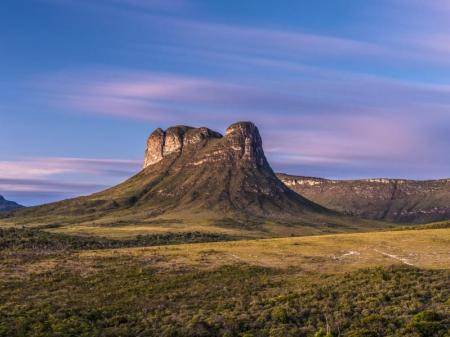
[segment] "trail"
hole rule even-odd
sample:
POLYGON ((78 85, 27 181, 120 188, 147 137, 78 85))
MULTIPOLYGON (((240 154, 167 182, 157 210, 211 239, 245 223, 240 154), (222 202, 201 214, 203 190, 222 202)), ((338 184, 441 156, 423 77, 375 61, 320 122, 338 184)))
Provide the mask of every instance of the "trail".
POLYGON ((344 258, 348 256, 359 256, 361 255, 360 252, 351 250, 339 256, 331 255, 332 259, 337 260, 343 259, 344 258))
POLYGON ((377 252, 383 255, 399 261, 407 265, 412 266, 416 266, 410 262, 406 259, 392 254, 389 254, 385 252, 380 251, 376 249, 373 249, 377 252))

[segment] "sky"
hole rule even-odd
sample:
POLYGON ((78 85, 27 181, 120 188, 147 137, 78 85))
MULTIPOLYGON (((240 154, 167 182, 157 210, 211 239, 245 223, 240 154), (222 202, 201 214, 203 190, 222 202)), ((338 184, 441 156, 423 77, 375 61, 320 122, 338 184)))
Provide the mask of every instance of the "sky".
POLYGON ((124 180, 141 170, 146 139, 154 128, 182 124, 208 127, 223 133, 228 125, 238 120, 251 120, 259 127, 266 155, 275 171, 301 175, 343 179, 378 177, 421 179, 450 178, 450 0, 394 0, 283 0, 2 0, 0 6, 0 194, 26 205, 34 205, 91 193, 124 180))

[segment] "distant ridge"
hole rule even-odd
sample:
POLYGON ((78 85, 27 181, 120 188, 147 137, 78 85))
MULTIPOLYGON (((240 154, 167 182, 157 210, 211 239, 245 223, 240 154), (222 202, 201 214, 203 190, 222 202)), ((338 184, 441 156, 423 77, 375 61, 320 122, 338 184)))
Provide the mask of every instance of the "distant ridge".
POLYGON ((424 180, 388 179, 384 178, 355 180, 332 180, 312 177, 296 176, 279 173, 278 178, 290 188, 309 199, 325 207, 347 214, 372 219, 376 219, 400 222, 422 223, 450 219, 450 179, 430 180, 424 180))
POLYGON ((0 196, 0 211, 9 211, 21 208, 25 207, 13 201, 6 200, 1 194, 0 196))

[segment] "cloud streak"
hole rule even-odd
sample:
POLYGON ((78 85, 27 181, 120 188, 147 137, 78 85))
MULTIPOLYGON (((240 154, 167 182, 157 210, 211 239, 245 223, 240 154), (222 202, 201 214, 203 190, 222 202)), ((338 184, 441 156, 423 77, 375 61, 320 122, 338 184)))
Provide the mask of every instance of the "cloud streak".
POLYGON ((66 198, 89 194, 104 189, 109 186, 114 185, 138 172, 141 167, 141 161, 114 159, 101 159, 53 157, 45 158, 32 158, 4 161, 0 161, 0 194, 7 196, 25 205, 33 205, 37 203, 57 201, 62 198, 66 198))
POLYGON ((317 77, 312 71, 306 78, 287 79, 282 83, 272 82, 259 83, 233 82, 215 79, 132 71, 110 70, 112 71, 91 71, 60 74, 56 76, 37 80, 36 90, 44 88, 48 104, 56 103, 58 107, 91 114, 98 114, 157 121, 176 121, 185 118, 187 112, 191 120, 223 119, 228 120, 232 117, 253 116, 264 118, 280 112, 289 117, 326 114, 343 115, 388 115, 393 113, 413 117, 421 114, 450 115, 450 86, 398 80, 373 76, 332 72, 325 76, 322 70, 317 77))
POLYGON ((82 173, 96 175, 106 175, 119 176, 128 175, 138 171, 141 164, 140 161, 129 160, 107 159, 70 158, 62 157, 44 157, 42 158, 29 158, 16 160, 0 161, 0 179, 19 179, 24 177, 28 179, 44 178, 52 176, 73 173, 82 173))

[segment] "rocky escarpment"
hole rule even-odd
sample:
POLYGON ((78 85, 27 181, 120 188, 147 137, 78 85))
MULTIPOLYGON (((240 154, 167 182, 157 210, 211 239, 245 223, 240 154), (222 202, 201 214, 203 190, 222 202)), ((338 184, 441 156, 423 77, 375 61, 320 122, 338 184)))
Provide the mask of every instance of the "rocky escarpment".
POLYGON ((224 136, 205 127, 198 128, 194 128, 187 126, 179 126, 171 127, 164 131, 159 128, 153 131, 150 135, 147 141, 147 148, 145 152, 143 169, 158 163, 165 158, 170 158, 184 156, 186 160, 191 159, 189 165, 194 166, 217 163, 228 163, 253 164, 257 166, 268 166, 262 147, 262 141, 258 129, 253 123, 247 122, 239 122, 228 127, 224 136), (220 141, 214 143, 208 151, 199 152, 208 142, 211 146, 210 141, 215 139, 220 141))
POLYGON ((159 162, 164 158, 173 154, 181 154, 184 148, 194 146, 202 142, 203 140, 213 138, 221 138, 222 135, 205 127, 198 128, 194 128, 186 126, 178 126, 174 127, 170 127, 165 131, 160 128, 158 128, 151 133, 147 141, 147 148, 145 152, 143 169, 144 168, 159 162))
POLYGON ((399 179, 384 179, 386 178, 359 180, 330 180, 326 179, 278 174, 277 176, 289 187, 307 198, 328 208, 351 215, 373 219, 379 219, 403 222, 427 222, 450 219, 450 179, 420 181, 399 179))
POLYGON ((23 208, 23 206, 15 202, 7 200, 2 196, 0 194, 0 211, 9 211, 20 208, 23 208))

